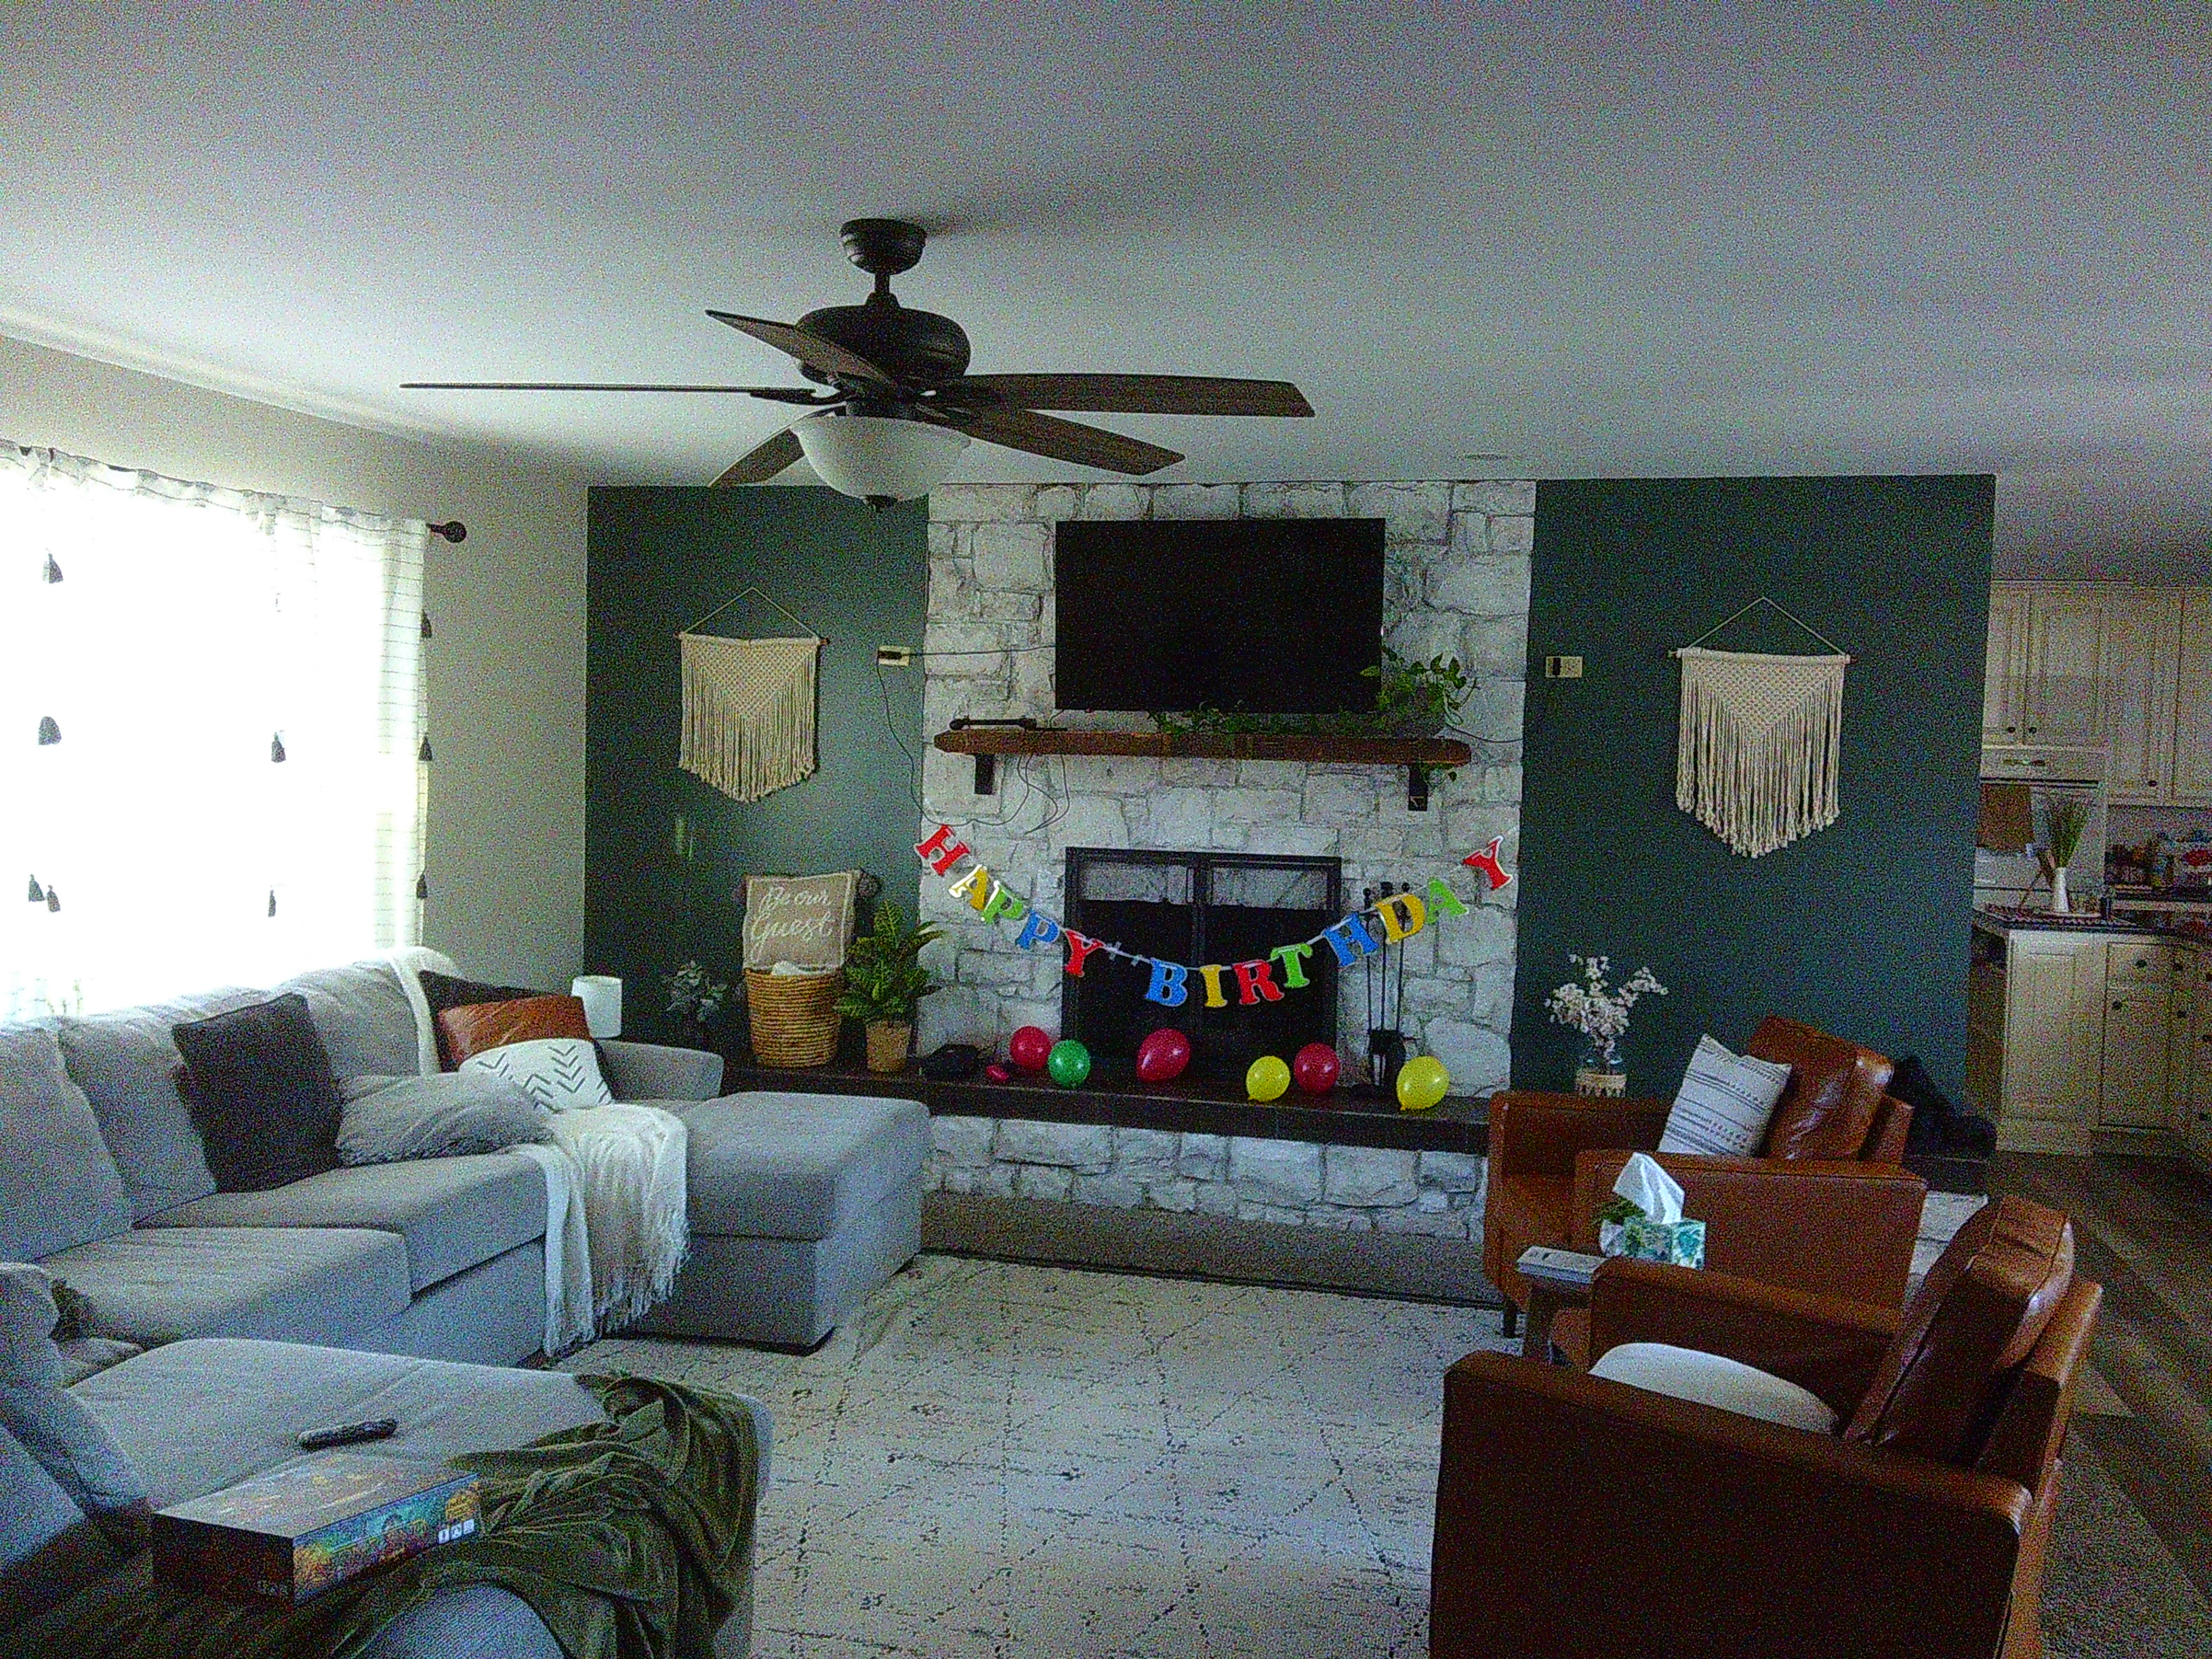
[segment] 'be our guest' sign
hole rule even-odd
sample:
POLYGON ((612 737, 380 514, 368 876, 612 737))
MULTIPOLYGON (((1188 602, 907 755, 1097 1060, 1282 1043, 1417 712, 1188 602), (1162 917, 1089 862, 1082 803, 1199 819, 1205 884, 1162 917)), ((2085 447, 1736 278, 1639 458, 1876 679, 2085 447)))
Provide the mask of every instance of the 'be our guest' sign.
POLYGON ((811 969, 842 968, 853 932, 859 871, 846 871, 807 877, 748 876, 744 884, 744 957, 745 968, 766 972, 780 963, 811 969))

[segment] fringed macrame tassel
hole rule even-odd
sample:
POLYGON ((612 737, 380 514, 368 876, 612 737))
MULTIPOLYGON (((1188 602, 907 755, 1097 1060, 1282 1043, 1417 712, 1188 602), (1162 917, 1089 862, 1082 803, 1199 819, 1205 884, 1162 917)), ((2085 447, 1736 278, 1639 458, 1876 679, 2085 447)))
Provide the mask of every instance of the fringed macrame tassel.
POLYGON ((61 908, 58 889, 50 881, 46 887, 46 904, 49 913, 58 914, 61 908))
POLYGON ((678 763, 738 801, 749 802, 811 776, 816 769, 816 662, 821 641, 814 639, 747 641, 687 635, 681 636, 683 720, 678 763))
POLYGON ((46 557, 42 579, 48 584, 58 584, 64 580, 63 570, 50 550, 46 557))
POLYGON ((1837 822, 1839 816, 1839 753, 1845 657, 1774 656, 1682 650, 1682 686, 1678 754, 1677 804, 1742 856, 1759 858, 1837 822))
POLYGON ((30 877, 28 884, 27 901, 32 903, 44 903, 46 895, 33 872, 30 877))
POLYGON ((289 757, 280 732, 272 735, 270 753, 270 759, 272 763, 283 763, 289 757))
POLYGON ((269 892, 267 904, 267 916, 273 919, 277 915, 277 897, 273 887, 269 892))
POLYGON ((41 746, 50 746, 59 744, 62 740, 62 732, 58 722, 52 715, 41 716, 38 729, 37 743, 41 746))
POLYGON ((418 750, 418 763, 424 764, 433 763, 434 756, 430 740, 427 734, 422 738, 418 750))
POLYGON ((418 879, 415 890, 415 897, 419 901, 425 901, 428 896, 428 888, 427 879, 427 872, 418 874, 418 879))

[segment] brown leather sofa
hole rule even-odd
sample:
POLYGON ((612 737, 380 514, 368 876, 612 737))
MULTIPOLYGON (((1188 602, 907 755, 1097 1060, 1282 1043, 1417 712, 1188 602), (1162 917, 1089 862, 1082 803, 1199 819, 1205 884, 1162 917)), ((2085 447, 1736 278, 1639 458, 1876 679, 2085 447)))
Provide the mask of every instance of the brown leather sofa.
POLYGON ((1478 1352, 1448 1373, 1432 1572, 1431 1653, 1434 1659, 1613 1659, 1640 1654, 1776 1659, 2040 1659, 2039 1588, 2059 1485, 2060 1455, 2102 1291, 2074 1275, 2071 1226, 2057 1213, 2008 1196, 1969 1220, 1903 1314, 1703 1272, 1616 1260, 1600 1269, 1594 1292, 1593 1348, 1650 1340, 1724 1354, 1808 1388, 1845 1419, 1835 1437, 1789 1428, 1526 1359, 1478 1352))
MULTIPOLYGON (((1685 1188, 1685 1214, 1707 1222, 1707 1267, 1778 1285, 1896 1307, 1903 1302, 1925 1186, 1901 1169, 1912 1109, 1885 1093, 1893 1069, 1884 1055, 1794 1021, 1771 1016, 1759 1025, 1746 1052, 1791 1067, 1791 1077, 1775 1109, 1761 1158, 1724 1158, 1668 1154, 1659 1160, 1685 1188)), ((1484 1272, 1508 1298, 1506 1332, 1510 1334, 1529 1286, 1513 1264, 1533 1244, 1596 1251, 1598 1213, 1630 1152, 1656 1151, 1671 1103, 1507 1090, 1492 1097, 1488 1133, 1489 1177, 1484 1231, 1484 1272)), ((1572 1310, 1554 1327, 1554 1341, 1580 1361, 1587 1323, 1572 1310)))

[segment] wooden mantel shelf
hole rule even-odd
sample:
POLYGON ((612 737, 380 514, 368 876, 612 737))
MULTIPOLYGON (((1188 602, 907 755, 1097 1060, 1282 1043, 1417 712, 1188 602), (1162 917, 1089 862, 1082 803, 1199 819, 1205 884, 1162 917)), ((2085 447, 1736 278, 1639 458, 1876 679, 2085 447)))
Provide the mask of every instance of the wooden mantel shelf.
POLYGON ((999 757, 1054 755, 1148 757, 1166 759, 1221 758, 1402 766, 1408 770, 1408 807, 1426 810, 1430 768, 1455 769, 1473 759, 1470 745, 1459 740, 1308 735, 1139 732, 993 726, 957 726, 935 737, 935 746, 945 752, 972 756, 976 761, 975 793, 995 793, 994 763, 999 757))

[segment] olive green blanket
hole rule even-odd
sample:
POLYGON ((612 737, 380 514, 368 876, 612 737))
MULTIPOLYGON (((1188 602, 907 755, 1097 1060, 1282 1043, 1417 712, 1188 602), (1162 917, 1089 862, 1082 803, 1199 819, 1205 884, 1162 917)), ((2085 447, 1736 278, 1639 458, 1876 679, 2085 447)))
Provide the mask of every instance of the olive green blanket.
POLYGON ((353 1656, 388 1623, 441 1590, 484 1583, 505 1587, 532 1606, 572 1659, 710 1659, 714 1632, 748 1597, 759 1462, 751 1415, 740 1401, 708 1390, 640 1377, 580 1377, 601 1403, 608 1420, 556 1433, 521 1449, 471 1454, 452 1461, 481 1476, 485 1528, 477 1537, 432 1550, 387 1571, 350 1581, 299 1607, 221 1601, 154 1583, 148 1555, 82 1593, 3 1644, 9 1651, 133 1659, 290 1659, 298 1655, 353 1656))

